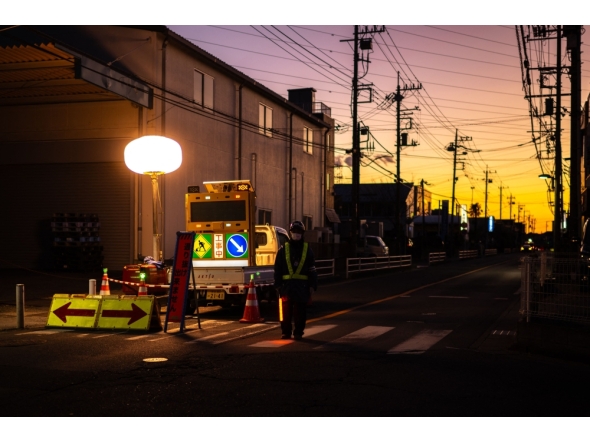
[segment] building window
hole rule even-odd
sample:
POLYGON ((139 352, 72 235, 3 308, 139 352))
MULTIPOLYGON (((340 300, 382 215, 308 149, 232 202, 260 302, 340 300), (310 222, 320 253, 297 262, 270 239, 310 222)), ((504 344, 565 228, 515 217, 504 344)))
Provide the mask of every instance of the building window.
POLYGON ((259 105, 259 133, 266 135, 264 136, 272 137, 272 108, 271 108, 261 103, 259 105))
POLYGON ((303 151, 309 154, 313 154, 313 130, 309 128, 305 127, 303 127, 303 151))
POLYGON ((304 225, 306 230, 310 230, 314 227, 313 226, 312 216, 305 216, 304 214, 302 221, 304 225))
POLYGON ((259 225, 263 225, 267 224, 271 225, 271 221, 272 213, 270 210, 265 210, 259 209, 258 212, 258 223, 259 225))
POLYGON ((194 99, 195 103, 209 109, 213 110, 213 91, 214 79, 210 76, 197 70, 194 70, 194 99))

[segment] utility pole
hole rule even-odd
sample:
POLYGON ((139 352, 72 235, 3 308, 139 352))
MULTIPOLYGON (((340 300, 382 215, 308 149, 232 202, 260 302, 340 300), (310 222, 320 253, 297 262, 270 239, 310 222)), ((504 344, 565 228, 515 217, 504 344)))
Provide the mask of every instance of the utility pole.
POLYGON ((554 247, 555 251, 559 251, 561 244, 562 193, 562 158, 561 135, 561 113, 562 109, 561 104, 561 69, 561 33, 562 35, 561 26, 557 26, 557 42, 556 91, 557 95, 556 100, 556 116, 555 139, 555 191, 554 230, 553 234, 554 242, 554 247))
MULTIPOLYGON (((453 165, 452 188, 452 193, 451 226, 450 232, 452 237, 454 238, 454 218, 456 205, 455 202, 455 189, 456 183, 458 179, 456 176, 457 152, 459 148, 467 150, 468 149, 461 145, 459 145, 459 142, 472 141, 472 138, 468 136, 458 136, 458 129, 456 129, 455 135, 455 139, 454 144, 451 144, 452 146, 447 147, 447 151, 453 151, 453 165)), ((462 155, 467 154, 467 151, 463 151, 462 155)), ((477 152, 476 150, 471 152, 477 152)), ((452 242, 451 249, 453 245, 452 242)))
POLYGON ((509 199, 510 216, 510 220, 512 220, 512 207, 514 204, 514 202, 515 196, 511 195, 513 194, 511 193, 508 199, 509 199))
POLYGON ((571 106, 570 115, 571 119, 570 130, 570 215, 568 223, 568 232, 572 241, 581 239, 581 201, 580 197, 581 187, 580 167, 581 149, 581 131, 580 127, 581 117, 580 113, 581 105, 581 36, 582 26, 578 25, 569 25, 564 27, 564 33, 567 39, 566 49, 570 52, 571 60, 570 74, 571 84, 571 106))
POLYGON ((372 39, 365 36, 385 31, 384 26, 381 29, 365 27, 359 31, 359 25, 354 25, 354 38, 350 40, 341 40, 341 42, 354 42, 354 55, 352 89, 352 148, 351 152, 352 160, 352 204, 351 249, 355 252, 359 239, 359 230, 360 226, 359 219, 360 160, 362 156, 360 150, 360 141, 358 119, 358 102, 359 90, 370 90, 372 98, 372 85, 359 85, 358 61, 370 63, 368 53, 366 59, 359 55, 359 49, 362 51, 368 51, 372 50, 372 39))
POLYGON ((507 189, 509 187, 506 187, 502 186, 502 181, 501 184, 499 188, 500 192, 500 210, 499 219, 502 220, 502 203, 503 205, 502 196, 502 191, 503 189, 507 189))
MULTIPOLYGON (((561 229, 564 211, 563 198, 563 178, 561 132, 561 122, 563 110, 562 103, 562 96, 571 95, 571 156, 570 208, 573 227, 568 231, 572 239, 579 235, 581 219, 580 210, 580 144, 580 69, 579 48, 581 44, 581 28, 578 24, 565 27, 559 25, 555 26, 538 25, 529 27, 534 35, 525 35, 524 27, 517 28, 517 33, 522 40, 522 48, 524 52, 523 69, 523 86, 526 92, 525 97, 529 102, 532 129, 535 133, 533 118, 539 119, 539 137, 532 137, 535 142, 544 138, 549 159, 552 145, 554 152, 554 169, 552 177, 553 204, 554 208, 553 231, 554 250, 559 251, 564 247, 561 229), (544 58, 539 60, 537 67, 532 67, 526 51, 526 42, 541 41, 544 46, 549 39, 556 40, 556 66, 548 66, 544 58), (571 51, 569 55, 572 66, 562 65, 562 39, 565 35, 567 39, 567 49, 571 51), (571 78, 571 94, 562 91, 562 75, 564 68, 571 78), (539 113, 531 100, 535 98, 545 99, 545 113, 539 113), (534 94, 530 86, 538 82, 542 94, 534 94), (531 71, 538 71, 538 81, 533 83, 530 75, 531 71), (555 120, 555 127, 549 122, 543 121, 544 116, 555 120), (549 89, 551 93, 547 94, 542 89, 549 89), (555 85, 550 83, 554 77, 555 85), (555 107, 553 102, 555 96, 555 107)), ((540 147, 536 149, 540 154, 540 147)))
MULTIPOLYGON (((400 74, 398 70, 397 81, 397 85, 395 94, 390 93, 386 96, 386 100, 397 102, 396 103, 396 177, 396 235, 398 242, 398 252, 405 255, 405 249, 406 243, 402 241, 404 234, 401 227, 406 225, 402 223, 401 198, 401 161, 400 157, 402 146, 407 145, 407 140, 402 142, 401 125, 402 117, 407 117, 406 113, 402 116, 401 102, 404 98, 403 93, 410 91, 422 89, 422 85, 405 85, 402 87, 400 83, 400 74)), ((412 146, 417 145, 413 141, 412 146)))
POLYGON ((351 237, 352 251, 356 251, 357 243, 358 245, 359 217, 358 211, 359 205, 360 173, 360 148, 358 122, 358 58, 358 25, 355 25, 354 34, 354 64, 352 85, 353 93, 353 129, 352 152, 352 218, 351 237))
POLYGON ((524 211, 525 205, 518 205, 518 218, 517 222, 520 223, 520 212, 523 211, 523 221, 524 219, 524 211))
POLYGON ((453 165, 452 188, 452 199, 451 206, 452 204, 451 215, 451 235, 454 239, 454 230, 455 196, 455 188, 457 180, 456 173, 457 154, 458 146, 458 129, 456 129, 455 135, 455 139, 453 147, 453 165))
POLYGON ((492 179, 488 179, 488 174, 492 172, 497 172, 495 171, 489 171, 486 167, 485 176, 485 203, 484 216, 487 220, 488 210, 487 212, 488 204, 488 183, 492 183, 493 181, 492 179))
POLYGON ((422 229, 421 250, 421 254, 423 260, 426 255, 426 246, 425 223, 425 205, 424 201, 425 199, 424 188, 424 184, 429 185, 423 178, 420 183, 421 185, 421 203, 422 211, 421 209, 422 215, 422 229))

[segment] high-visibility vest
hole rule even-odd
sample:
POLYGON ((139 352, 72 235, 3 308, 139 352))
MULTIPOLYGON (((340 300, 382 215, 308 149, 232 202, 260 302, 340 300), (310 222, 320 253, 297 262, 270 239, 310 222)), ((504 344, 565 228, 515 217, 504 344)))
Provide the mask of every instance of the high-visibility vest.
POLYGON ((302 270, 306 257, 308 249, 308 243, 305 242, 303 248, 302 256, 298 266, 294 273, 290 258, 290 244, 288 243, 285 244, 285 256, 289 274, 287 275, 283 275, 283 280, 295 279, 304 280, 308 280, 308 276, 300 274, 302 270))

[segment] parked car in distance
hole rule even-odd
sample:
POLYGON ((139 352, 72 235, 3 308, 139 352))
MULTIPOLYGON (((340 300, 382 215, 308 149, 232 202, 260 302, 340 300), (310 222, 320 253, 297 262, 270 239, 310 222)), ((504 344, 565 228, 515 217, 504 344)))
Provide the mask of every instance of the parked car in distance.
POLYGON ((364 239, 364 246, 359 249, 359 255, 362 256, 374 257, 379 256, 389 256, 389 247, 385 243, 381 237, 368 235, 364 239))

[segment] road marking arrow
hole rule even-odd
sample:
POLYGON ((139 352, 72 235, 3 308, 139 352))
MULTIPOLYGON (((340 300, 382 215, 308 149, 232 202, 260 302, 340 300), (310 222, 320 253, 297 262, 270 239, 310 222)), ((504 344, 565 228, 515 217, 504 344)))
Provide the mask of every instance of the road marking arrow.
POLYGON ((101 317, 106 318, 130 318, 127 325, 131 325, 149 314, 132 302, 132 310, 103 310, 101 316, 101 317))
POLYGON ((67 316, 91 317, 95 316, 96 311, 92 309, 70 309, 71 302, 64 305, 53 311, 53 312, 62 322, 67 323, 67 316))
POLYGON ((229 238, 230 242, 235 246, 238 253, 243 253, 244 251, 244 246, 240 245, 232 238, 229 238))

